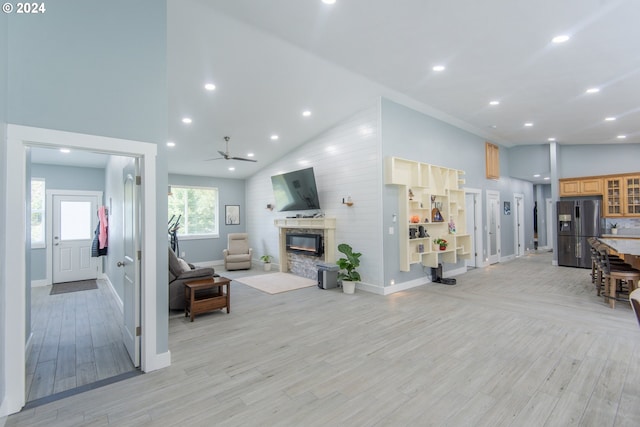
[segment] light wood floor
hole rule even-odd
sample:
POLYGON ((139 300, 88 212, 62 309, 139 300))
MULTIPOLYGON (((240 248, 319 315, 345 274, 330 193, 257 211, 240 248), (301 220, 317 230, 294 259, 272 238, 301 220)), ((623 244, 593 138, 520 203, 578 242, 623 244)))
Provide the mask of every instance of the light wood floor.
POLYGON ((122 334, 122 314, 116 305, 115 298, 104 281, 98 279, 98 289, 53 295, 49 295, 52 286, 38 287, 32 289, 32 326, 33 334, 30 348, 26 356, 27 364, 26 368, 27 402, 32 401, 130 371, 134 369, 123 343, 122 334))
POLYGON ((596 296, 586 270, 551 266, 550 253, 530 255, 504 264, 473 270, 459 277, 457 286, 432 284, 385 297, 357 291, 354 296, 343 295, 337 290, 303 289, 271 296, 233 282, 231 314, 220 311, 197 317, 193 324, 179 314, 170 317, 170 346, 173 361, 170 367, 9 416, 7 426, 164 426, 183 425, 206 426, 534 426, 640 426, 640 330, 629 307, 622 303, 613 311, 596 296))

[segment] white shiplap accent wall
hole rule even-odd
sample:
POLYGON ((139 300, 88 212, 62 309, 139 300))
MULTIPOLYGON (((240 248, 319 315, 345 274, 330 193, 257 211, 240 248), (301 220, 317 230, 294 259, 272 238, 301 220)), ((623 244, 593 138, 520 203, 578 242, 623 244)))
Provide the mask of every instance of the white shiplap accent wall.
POLYGON ((266 209, 267 204, 275 204, 271 184, 271 175, 310 167, 314 168, 321 205, 326 216, 336 218, 336 244, 348 243, 357 251, 363 253, 360 270, 363 283, 383 287, 382 236, 382 168, 380 130, 380 106, 378 104, 347 119, 261 171, 247 180, 246 189, 247 227, 256 260, 265 253, 278 257, 278 229, 274 225, 274 219, 293 215, 297 212, 279 212, 266 209), (342 198, 352 197, 354 204, 351 208, 342 204, 342 198))

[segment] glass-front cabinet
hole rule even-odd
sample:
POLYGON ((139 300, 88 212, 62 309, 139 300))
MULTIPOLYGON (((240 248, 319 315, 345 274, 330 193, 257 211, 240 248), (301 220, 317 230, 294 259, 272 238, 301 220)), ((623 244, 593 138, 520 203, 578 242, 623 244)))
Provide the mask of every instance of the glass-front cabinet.
POLYGON ((626 203, 625 214, 628 216, 640 216, 640 176, 629 176, 625 178, 625 187, 626 203))
POLYGON ((605 189, 603 202, 604 206, 605 216, 610 217, 619 216, 623 216, 622 195, 622 178, 618 177, 613 178, 605 178, 604 183, 604 189, 605 189))

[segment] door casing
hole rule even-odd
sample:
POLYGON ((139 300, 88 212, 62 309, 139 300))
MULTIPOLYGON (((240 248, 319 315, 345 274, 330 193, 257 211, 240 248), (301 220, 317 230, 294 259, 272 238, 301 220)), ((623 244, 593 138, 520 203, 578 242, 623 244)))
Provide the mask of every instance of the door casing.
POLYGON ((5 218, 5 263, 12 268, 4 268, 5 283, 16 283, 24 286, 7 286, 2 297, 11 304, 6 304, 5 317, 11 321, 5 321, 4 371, 6 384, 12 384, 6 390, 5 398, 0 407, 0 417, 19 412, 25 403, 26 341, 26 247, 25 238, 26 228, 27 148, 32 145, 53 148, 64 147, 140 158, 141 164, 142 185, 141 204, 145 221, 142 227, 141 276, 142 283, 141 298, 141 323, 142 327, 141 356, 141 370, 148 372, 170 366, 171 354, 168 349, 157 352, 158 342, 163 343, 167 338, 158 339, 157 262, 157 238, 158 234, 156 197, 157 181, 156 170, 157 144, 18 125, 7 124, 6 176, 10 176, 15 184, 6 186, 6 206, 10 207, 5 218))

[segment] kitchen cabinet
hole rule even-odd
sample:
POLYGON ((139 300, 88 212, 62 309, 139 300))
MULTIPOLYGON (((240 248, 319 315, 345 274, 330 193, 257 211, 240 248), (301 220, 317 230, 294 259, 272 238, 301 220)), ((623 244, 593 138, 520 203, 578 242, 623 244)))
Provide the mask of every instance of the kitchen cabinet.
POLYGON ((500 178, 499 146, 488 142, 485 143, 486 178, 496 180, 500 178))
POLYGON ((421 264, 428 267, 437 267, 439 262, 456 263, 458 259, 469 259, 471 255, 471 237, 466 230, 465 193, 459 186, 464 184, 463 171, 389 156, 385 161, 385 184, 398 186, 398 220, 400 271, 410 271, 411 264, 421 264), (432 242, 439 238, 445 239, 448 243, 447 248, 442 250, 432 242), (449 224, 455 224, 454 230, 449 224))
POLYGON ((599 177, 590 177, 588 178, 577 178, 561 179, 559 180, 560 192, 560 197, 577 196, 599 195, 603 194, 602 182, 604 181, 599 177))

